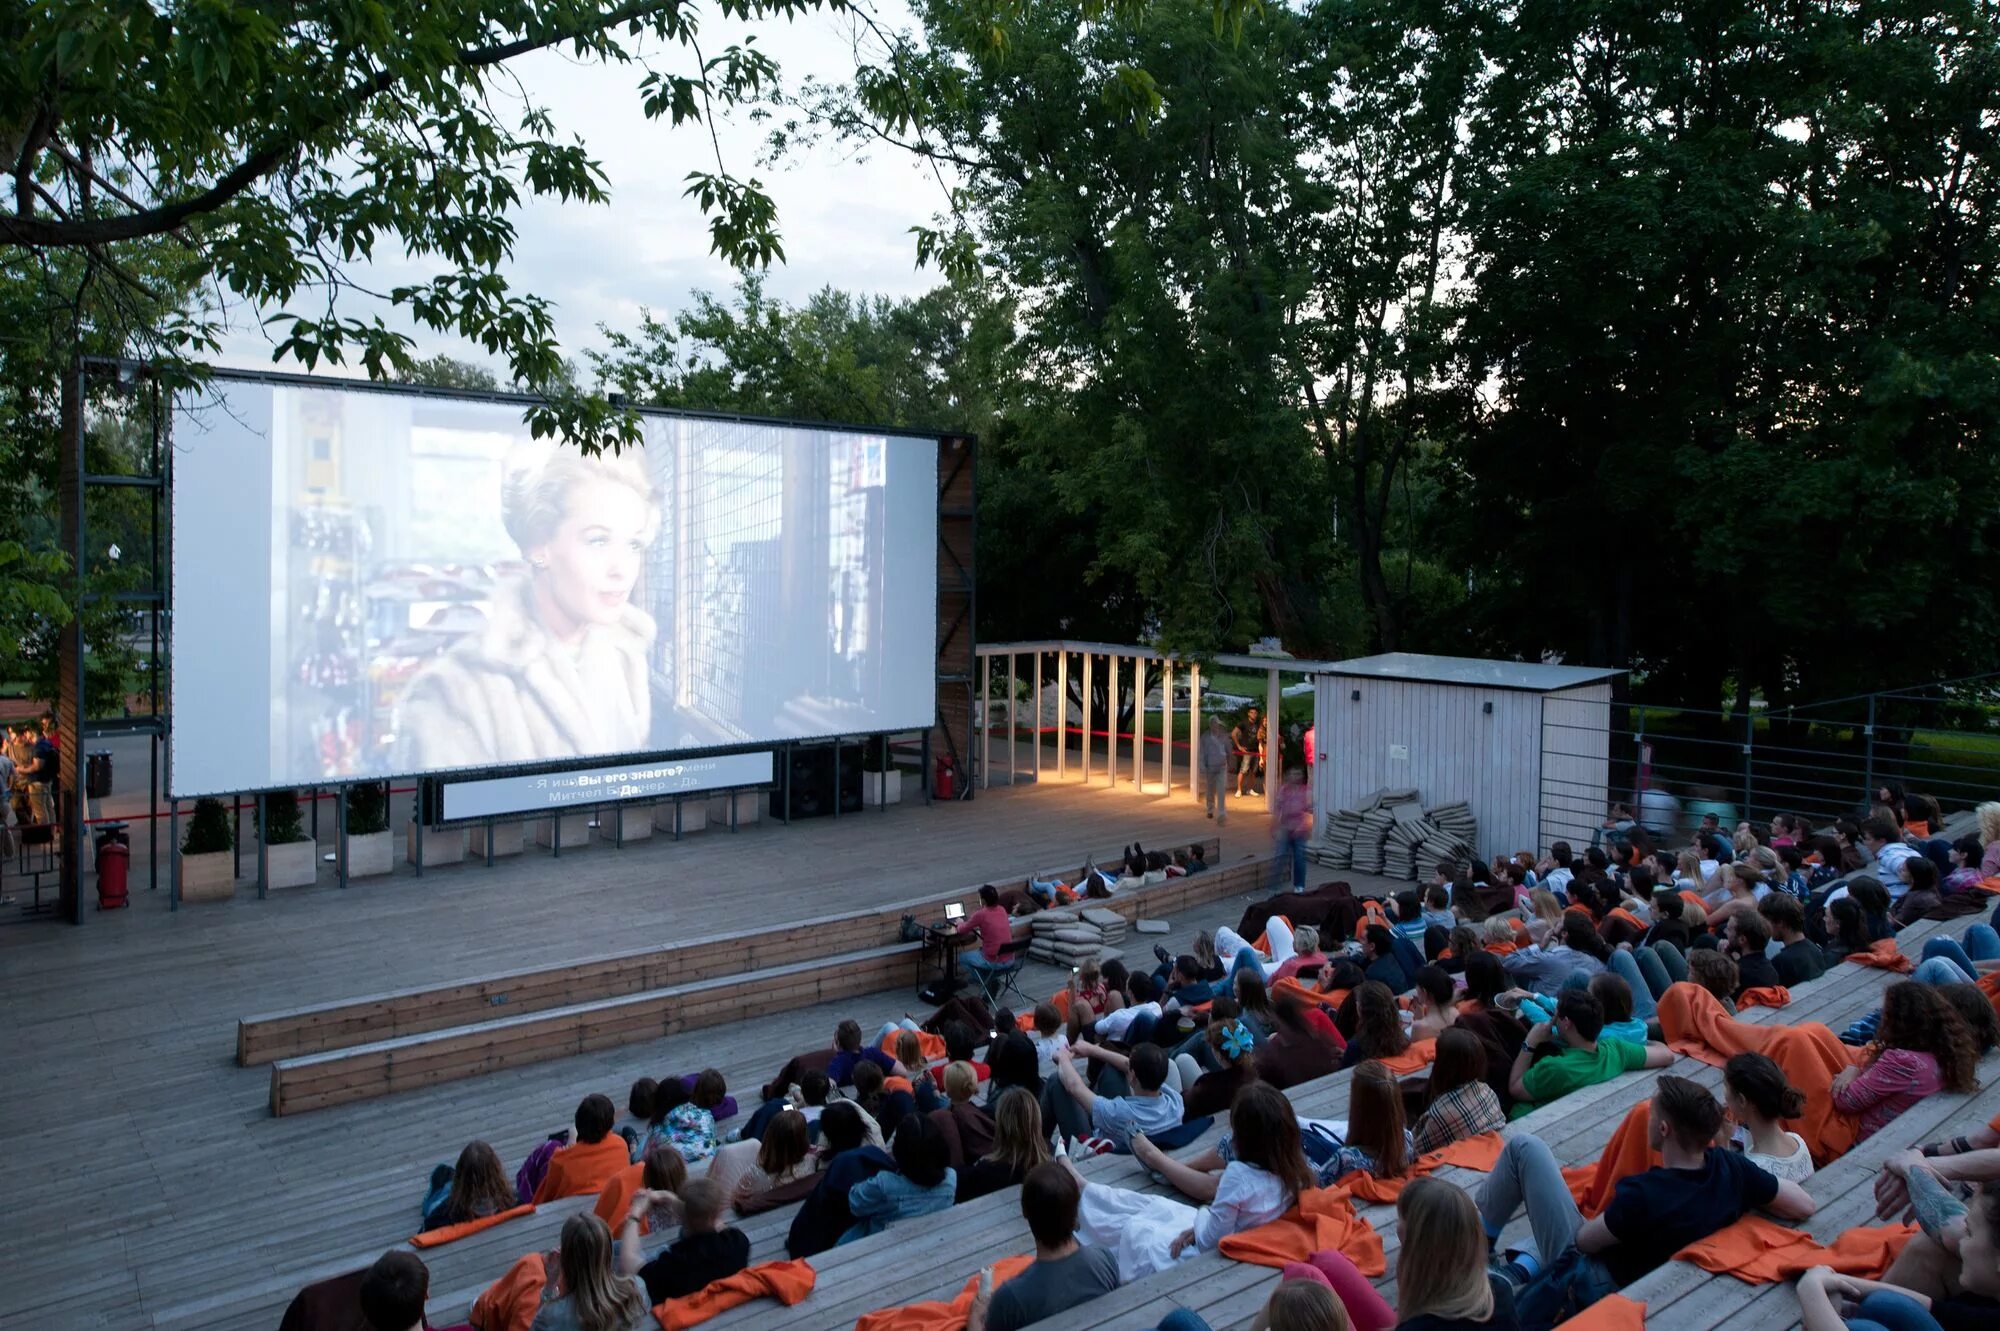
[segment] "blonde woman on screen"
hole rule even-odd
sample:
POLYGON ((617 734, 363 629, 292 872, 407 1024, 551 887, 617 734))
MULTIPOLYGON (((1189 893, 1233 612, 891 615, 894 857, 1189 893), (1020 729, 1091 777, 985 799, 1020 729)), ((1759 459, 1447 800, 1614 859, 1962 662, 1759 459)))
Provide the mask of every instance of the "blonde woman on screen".
POLYGON ((651 617, 631 603, 647 550, 659 532, 660 508, 639 453, 589 458, 568 447, 544 447, 522 461, 511 460, 503 485, 503 522, 530 567, 525 577, 503 580, 492 597, 485 627, 456 641, 414 677, 399 711, 403 765, 410 770, 465 768, 638 751, 647 747, 651 721, 649 655, 657 629, 651 617))

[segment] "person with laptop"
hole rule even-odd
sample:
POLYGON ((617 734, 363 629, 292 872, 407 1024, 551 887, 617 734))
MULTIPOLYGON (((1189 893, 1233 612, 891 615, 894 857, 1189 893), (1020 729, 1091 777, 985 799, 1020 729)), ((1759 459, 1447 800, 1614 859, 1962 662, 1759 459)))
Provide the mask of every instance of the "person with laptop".
POLYGON ((958 934, 973 933, 978 937, 978 952, 966 956, 964 965, 976 976, 1002 968, 1006 963, 1001 950, 1013 941, 1011 917, 1001 904, 998 889, 988 883, 979 889, 980 909, 958 923, 953 931, 958 934))

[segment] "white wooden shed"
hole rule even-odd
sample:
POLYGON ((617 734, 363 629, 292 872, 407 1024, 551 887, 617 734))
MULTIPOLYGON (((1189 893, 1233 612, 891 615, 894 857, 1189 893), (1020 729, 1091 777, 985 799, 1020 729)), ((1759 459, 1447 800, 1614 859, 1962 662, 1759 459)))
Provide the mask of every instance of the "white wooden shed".
POLYGON ((1541 853, 1556 839, 1587 846, 1608 805, 1611 688, 1619 670, 1547 664, 1394 653, 1341 661, 1317 677, 1315 798, 1322 818, 1335 809, 1354 809, 1369 793, 1385 787, 1416 789, 1425 806, 1466 800, 1478 822, 1478 853, 1486 859, 1524 849, 1541 853))

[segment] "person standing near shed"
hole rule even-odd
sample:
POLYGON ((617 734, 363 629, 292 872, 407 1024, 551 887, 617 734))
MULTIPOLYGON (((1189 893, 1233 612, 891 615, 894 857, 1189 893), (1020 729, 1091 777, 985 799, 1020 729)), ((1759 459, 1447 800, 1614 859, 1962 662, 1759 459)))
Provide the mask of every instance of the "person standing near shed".
POLYGON ((1230 734, 1221 717, 1211 717, 1198 745, 1198 761, 1206 816, 1226 824, 1227 776, 1232 747, 1230 734))
POLYGON ((1311 790, 1303 770, 1295 768, 1287 771, 1276 801, 1275 821, 1277 829, 1277 842, 1274 860, 1274 878, 1281 881, 1289 860, 1293 892, 1305 892, 1306 864, 1306 845, 1312 834, 1314 819, 1311 790))

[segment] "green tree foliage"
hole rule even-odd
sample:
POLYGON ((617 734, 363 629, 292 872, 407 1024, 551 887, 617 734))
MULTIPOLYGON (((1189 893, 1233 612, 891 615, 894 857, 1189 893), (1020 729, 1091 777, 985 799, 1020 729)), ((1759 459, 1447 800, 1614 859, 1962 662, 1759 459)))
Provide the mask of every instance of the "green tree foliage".
POLYGON ((1770 697, 1823 697, 1995 667, 1993 554, 2000 499, 1992 448, 2000 418, 2000 216, 2000 10, 1956 2, 1777 7, 1735 0, 1683 10, 1616 4, 1523 6, 1492 26, 1491 52, 1502 68, 1475 120, 1471 279, 1461 374, 1491 397, 1463 439, 1453 527, 1482 630, 1507 648, 1642 666, 1668 697, 1716 698, 1725 674, 1770 697))

